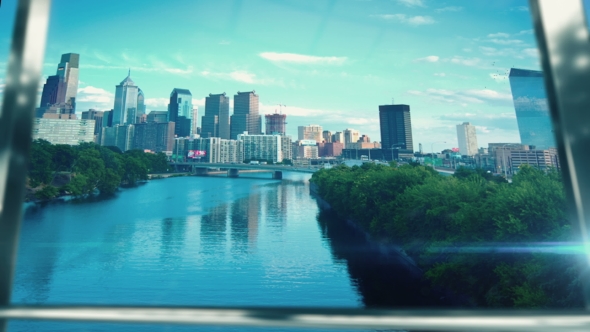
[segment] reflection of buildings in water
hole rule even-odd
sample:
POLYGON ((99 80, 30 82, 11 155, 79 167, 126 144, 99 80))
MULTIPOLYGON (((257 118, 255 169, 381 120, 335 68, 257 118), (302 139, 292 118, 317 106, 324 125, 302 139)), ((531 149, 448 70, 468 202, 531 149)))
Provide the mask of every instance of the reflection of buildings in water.
POLYGON ((233 202, 231 209, 231 227, 232 249, 242 252, 246 251, 248 248, 252 248, 256 246, 258 231, 260 204, 260 194, 252 194, 249 196, 233 202))
POLYGON ((248 219, 248 242, 251 247, 255 247, 256 245, 258 233, 259 214, 260 210, 260 194, 250 195, 248 201, 248 213, 247 211, 248 219))
POLYGON ((201 217, 201 225, 200 229, 201 235, 201 240, 204 250, 206 251, 213 248, 221 248, 225 241, 227 210, 227 205, 223 204, 210 209, 208 214, 201 217))
POLYGON ((175 260, 180 258, 180 254, 184 243, 186 228, 186 218, 164 218, 161 223, 161 241, 160 260, 166 262, 175 260))
POLYGON ((281 183, 279 183, 269 190, 264 192, 263 197, 264 204, 261 206, 265 208, 266 223, 269 227, 274 230, 282 231, 286 223, 287 217, 287 208, 288 186, 281 183))

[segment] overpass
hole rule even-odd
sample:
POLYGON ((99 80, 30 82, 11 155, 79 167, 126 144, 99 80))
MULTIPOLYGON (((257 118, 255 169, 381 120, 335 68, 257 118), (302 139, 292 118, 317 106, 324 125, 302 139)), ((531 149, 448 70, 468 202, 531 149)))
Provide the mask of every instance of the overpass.
POLYGON ((251 170, 264 171, 272 173, 272 179, 282 179, 282 172, 291 172, 308 173, 310 174, 315 172, 320 168, 314 167, 310 168, 281 165, 244 164, 240 163, 235 163, 231 164, 225 163, 192 163, 183 162, 179 163, 170 163, 174 165, 189 169, 189 170, 197 175, 207 175, 210 169, 222 169, 227 170, 227 176, 233 178, 238 177, 241 170, 251 170))

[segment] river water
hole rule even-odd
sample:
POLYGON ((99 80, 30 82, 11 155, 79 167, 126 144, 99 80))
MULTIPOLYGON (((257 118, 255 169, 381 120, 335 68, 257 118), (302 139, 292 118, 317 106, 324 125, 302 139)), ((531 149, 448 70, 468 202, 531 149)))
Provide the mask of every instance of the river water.
MULTIPOLYGON (((384 293, 382 289, 372 290, 371 275, 388 275, 382 271, 372 274, 367 257, 375 255, 366 251, 362 235, 349 231, 343 233, 322 218, 318 221, 318 204, 309 194, 309 174, 285 173, 283 180, 271 180, 269 174, 255 174, 233 179, 222 177, 185 177, 154 180, 135 188, 122 189, 114 198, 86 201, 55 202, 42 206, 25 207, 13 293, 13 304, 76 304, 241 306, 246 305, 271 306, 359 307, 370 303, 375 294, 387 294, 401 298, 393 304, 415 305, 416 301, 407 294, 384 293)), ((9 323, 9 331, 231 331, 244 331, 256 329, 154 325, 14 321, 9 323)), ((416 291, 400 282, 402 292, 416 291)))

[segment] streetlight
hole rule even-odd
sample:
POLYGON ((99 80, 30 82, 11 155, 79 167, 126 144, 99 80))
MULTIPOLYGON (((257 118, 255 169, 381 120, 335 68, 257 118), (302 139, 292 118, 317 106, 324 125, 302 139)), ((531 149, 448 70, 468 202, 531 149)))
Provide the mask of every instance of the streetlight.
POLYGON ((431 149, 432 165, 433 169, 435 169, 434 154, 433 149, 433 145, 436 144, 441 143, 445 143, 445 144, 448 142, 444 141, 437 141, 439 142, 435 142, 431 143, 431 149))
POLYGON ((521 145, 517 143, 508 143, 503 145, 502 144, 503 158, 503 165, 505 178, 507 179, 506 159, 505 155, 505 151, 504 147, 512 145, 521 145))

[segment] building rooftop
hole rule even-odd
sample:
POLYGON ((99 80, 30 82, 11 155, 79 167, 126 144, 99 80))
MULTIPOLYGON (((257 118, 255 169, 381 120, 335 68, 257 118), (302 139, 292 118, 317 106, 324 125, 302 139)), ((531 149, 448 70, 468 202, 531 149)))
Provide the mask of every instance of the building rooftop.
POLYGON ((176 93, 181 94, 190 95, 192 96, 191 92, 188 89, 174 88, 172 92, 171 93, 171 97, 176 91, 176 93))
POLYGON ((511 68, 509 75, 509 77, 543 77, 543 75, 542 71, 530 70, 525 69, 511 68))

